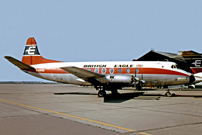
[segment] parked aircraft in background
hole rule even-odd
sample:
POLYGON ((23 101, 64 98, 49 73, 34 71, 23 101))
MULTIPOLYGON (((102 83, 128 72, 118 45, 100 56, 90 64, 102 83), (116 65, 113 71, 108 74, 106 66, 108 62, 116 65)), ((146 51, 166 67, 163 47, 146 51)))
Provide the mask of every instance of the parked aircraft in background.
MULTIPOLYGON (((161 52, 152 50, 150 51, 141 57, 136 60, 137 61, 166 61, 175 62, 178 66, 178 68, 182 69, 188 72, 195 74, 195 78, 197 75, 197 79, 200 80, 202 79, 202 54, 196 52, 191 50, 183 51, 179 51, 179 54, 175 53, 161 52)), ((192 85, 188 85, 195 88, 195 83, 200 82, 198 81, 194 81, 192 85)))
MULTIPOLYGON (((26 73, 41 78, 54 81, 65 83, 81 85, 90 85, 95 87, 95 89, 99 90, 98 95, 100 97, 104 96, 107 90, 111 91, 113 94, 117 94, 117 89, 121 89, 124 87, 133 87, 138 89, 143 86, 164 86, 185 84, 189 84, 194 83, 199 80, 188 72, 184 70, 178 69, 176 63, 172 62, 160 61, 113 61, 105 62, 107 61, 97 62, 65 62, 47 59, 43 58, 39 53, 35 39, 32 37, 27 40, 23 56, 22 61, 20 61, 10 56, 5 56, 5 58, 26 73)), ((172 94, 168 91, 165 95, 169 96, 172 94)))

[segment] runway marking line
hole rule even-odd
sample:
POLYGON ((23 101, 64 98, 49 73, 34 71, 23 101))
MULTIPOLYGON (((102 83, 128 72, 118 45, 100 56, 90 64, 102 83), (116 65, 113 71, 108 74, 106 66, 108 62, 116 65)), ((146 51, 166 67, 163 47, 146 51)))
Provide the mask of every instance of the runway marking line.
MULTIPOLYGON (((6 102, 8 103, 15 104, 21 106, 27 107, 30 108, 44 111, 49 112, 56 114, 57 114, 70 117, 83 120, 91 122, 96 123, 107 126, 116 128, 132 132, 135 132, 135 130, 130 129, 121 127, 119 126, 113 125, 98 121, 85 118, 72 115, 67 114, 54 111, 41 108, 36 107, 23 104, 19 103, 6 100, 2 99, 0 99, 0 101, 6 102)), ((143 132, 139 132, 140 134, 147 135, 152 135, 150 134, 143 132)))

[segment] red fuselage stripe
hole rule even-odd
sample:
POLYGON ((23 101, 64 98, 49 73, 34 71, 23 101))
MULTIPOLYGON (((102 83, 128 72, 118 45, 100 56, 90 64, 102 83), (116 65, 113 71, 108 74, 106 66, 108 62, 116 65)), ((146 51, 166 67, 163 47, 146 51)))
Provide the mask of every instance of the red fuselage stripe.
POLYGON ((202 67, 194 67, 190 69, 194 72, 192 73, 197 73, 202 72, 202 67))
MULTIPOLYGON (((173 75, 177 75, 188 76, 187 74, 176 71, 160 68, 138 68, 138 70, 139 70, 137 74, 158 74, 173 75)), ((58 68, 56 69, 37 69, 36 71, 39 73, 49 73, 62 74, 66 74, 68 73, 64 70, 58 68)), ((114 68, 113 67, 114 71, 112 74, 135 74, 135 69, 137 68, 130 68, 129 67, 130 71, 131 72, 127 73, 127 69, 129 68, 121 68, 122 69, 122 72, 120 73, 118 71, 120 68, 114 68)), ((110 68, 106 68, 106 72, 104 74, 109 74, 110 74, 110 68)), ((99 73, 102 74, 102 68, 98 68, 99 70, 98 74, 99 73)), ((90 69, 93 73, 95 69, 95 68, 90 68, 90 69)), ((88 70, 89 68, 82 68, 88 70)))

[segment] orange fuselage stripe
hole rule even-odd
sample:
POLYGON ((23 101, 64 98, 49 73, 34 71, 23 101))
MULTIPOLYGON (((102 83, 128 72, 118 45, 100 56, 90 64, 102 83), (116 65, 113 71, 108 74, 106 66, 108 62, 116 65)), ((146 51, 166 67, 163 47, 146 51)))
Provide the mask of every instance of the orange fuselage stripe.
MULTIPOLYGON (((178 75, 187 76, 189 75, 179 72, 166 69, 154 68, 138 68, 139 70, 140 71, 136 74, 155 74, 170 75, 178 75)), ((56 69, 37 69, 35 70, 39 73, 48 73, 63 74, 67 74, 67 72, 66 71, 59 68, 54 68, 56 69)), ((127 73, 127 68, 122 68, 121 67, 122 71, 121 73, 118 72, 119 68, 113 68, 114 70, 113 74, 135 74, 135 69, 137 68, 128 68, 130 69, 130 73, 127 73)), ((110 74, 110 68, 106 68, 106 72, 104 74, 109 74, 110 74)), ((102 74, 102 68, 98 68, 99 70, 98 74, 99 73, 102 74)), ((90 68, 94 73, 95 68, 90 68)), ((84 69, 88 70, 89 68, 83 68, 84 69)))

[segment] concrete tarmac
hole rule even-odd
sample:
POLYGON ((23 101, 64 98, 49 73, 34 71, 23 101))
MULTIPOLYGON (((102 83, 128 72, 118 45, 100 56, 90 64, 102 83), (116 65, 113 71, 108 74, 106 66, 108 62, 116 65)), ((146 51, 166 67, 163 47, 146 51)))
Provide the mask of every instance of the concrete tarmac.
POLYGON ((174 97, 164 97, 165 90, 145 91, 141 91, 135 92, 131 89, 119 90, 120 94, 116 96, 112 96, 109 92, 105 98, 98 98, 95 89, 91 87, 80 87, 72 85, 60 84, 0 84, 0 134, 13 135, 18 135, 27 134, 31 135, 40 134, 46 135, 57 134, 63 135, 64 134, 79 134, 86 135, 95 134, 116 135, 120 134, 139 135, 170 135, 174 134, 183 135, 200 135, 202 132, 202 90, 198 89, 190 90, 186 89, 181 91, 170 91, 176 94, 174 97))

